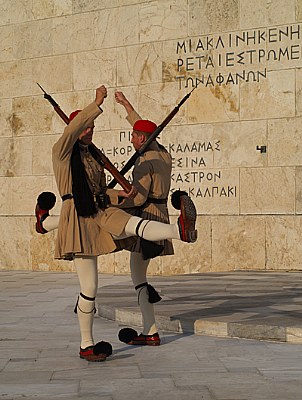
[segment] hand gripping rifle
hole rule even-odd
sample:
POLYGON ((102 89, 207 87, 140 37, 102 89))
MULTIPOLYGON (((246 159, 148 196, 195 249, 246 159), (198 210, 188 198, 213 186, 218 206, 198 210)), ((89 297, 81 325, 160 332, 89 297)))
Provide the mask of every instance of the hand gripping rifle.
MULTIPOLYGON (((98 163, 107 170, 111 173, 114 178, 114 181, 120 184, 123 189, 128 193, 129 193, 132 187, 128 181, 117 169, 104 154, 104 153, 93 144, 89 145, 94 148, 98 163)), ((37 84, 41 89, 44 93, 44 98, 48 100, 54 109, 64 122, 68 125, 70 121, 67 115, 62 111, 60 107, 50 95, 46 93, 39 83, 37 84)))
MULTIPOLYGON (((148 138, 140 148, 140 149, 135 152, 130 158, 121 170, 119 174, 124 175, 129 171, 135 163, 139 156, 143 154, 149 146, 158 136, 161 132, 172 119, 176 114, 180 108, 190 96, 193 91, 196 87, 196 85, 179 103, 172 111, 148 138)), ((114 188, 117 183, 119 183, 115 178, 108 184, 108 188, 114 188)))

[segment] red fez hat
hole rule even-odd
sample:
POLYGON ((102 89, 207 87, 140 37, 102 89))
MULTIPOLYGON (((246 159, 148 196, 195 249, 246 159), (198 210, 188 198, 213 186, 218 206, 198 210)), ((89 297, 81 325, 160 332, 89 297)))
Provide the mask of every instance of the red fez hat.
POLYGON ((147 120, 139 120, 137 121, 136 121, 133 127, 133 130, 136 131, 144 133, 153 133, 157 127, 157 125, 151 121, 147 120))
POLYGON ((69 119, 69 121, 71 121, 75 118, 78 113, 82 111, 83 110, 78 110, 74 111, 70 114, 69 119))

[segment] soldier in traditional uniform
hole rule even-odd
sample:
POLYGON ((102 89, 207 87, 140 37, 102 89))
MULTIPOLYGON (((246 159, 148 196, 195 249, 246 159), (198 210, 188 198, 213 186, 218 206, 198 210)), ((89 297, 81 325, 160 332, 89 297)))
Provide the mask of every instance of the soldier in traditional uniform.
MULTIPOLYGON (((167 205, 167 201, 170 189, 172 165, 172 157, 164 147, 155 140, 148 147, 148 149, 137 159, 132 172, 133 182, 134 187, 138 190, 138 194, 133 198, 126 199, 119 207, 134 213, 146 219, 169 223, 169 217, 167 205)), ((156 325, 153 303, 162 299, 158 296, 152 296, 154 290, 147 281, 147 269, 151 259, 157 256, 174 255, 172 241, 167 239, 157 242, 150 242, 138 237, 135 244, 131 249, 130 262, 131 277, 137 293, 139 306, 142 314, 143 324, 143 332, 139 335, 134 336, 130 341, 126 334, 127 343, 133 345, 151 345, 155 346, 160 344, 160 339, 156 325)), ((115 100, 124 107, 127 113, 127 119, 133 127, 131 141, 135 150, 138 151, 158 126, 152 121, 142 119, 122 92, 115 92, 115 100)), ((126 330, 123 330, 119 336, 122 337, 126 330)))
MULTIPOLYGON (((111 344, 104 342, 94 343, 92 330, 95 307, 95 298, 98 286, 97 256, 125 248, 132 243, 120 241, 135 236, 153 242, 168 239, 176 239, 188 242, 194 242, 197 238, 197 231, 195 230, 196 210, 192 200, 186 195, 180 195, 180 207, 181 213, 176 224, 170 224, 147 220, 138 216, 134 216, 115 206, 120 205, 127 199, 133 199, 138 192, 134 185, 128 194, 123 190, 107 189, 104 169, 96 160, 91 146, 95 119, 102 113, 101 107, 107 95, 106 86, 100 86, 96 91, 95 100, 82 110, 78 110, 70 115, 70 122, 59 139, 54 145, 52 150, 53 168, 58 190, 63 202, 60 214, 55 251, 55 258, 62 259, 73 259, 79 279, 81 292, 78 298, 76 309, 78 316, 81 334, 80 357, 90 361, 103 361, 112 353, 111 344)), ((36 208, 37 230, 43 233, 49 212, 49 207, 45 207, 38 201, 36 208)))

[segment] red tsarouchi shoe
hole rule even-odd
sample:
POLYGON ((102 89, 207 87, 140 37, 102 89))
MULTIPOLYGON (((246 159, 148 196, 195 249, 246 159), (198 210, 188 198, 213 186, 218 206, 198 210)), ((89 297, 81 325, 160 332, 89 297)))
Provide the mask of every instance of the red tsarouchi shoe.
POLYGON ((112 354, 112 347, 110 343, 103 341, 101 341, 94 345, 89 346, 84 349, 80 348, 80 353, 79 351, 80 358, 84 359, 91 362, 101 362, 106 360, 106 358, 112 354))
POLYGON ((192 243, 197 240, 197 231, 195 228, 195 226, 197 215, 196 209, 194 204, 190 197, 186 195, 180 195, 180 204, 181 214, 178 219, 178 223, 180 235, 181 240, 187 242, 192 243))
POLYGON ((135 337, 129 342, 127 343, 130 345, 142 345, 155 346, 159 346, 161 341, 158 333, 156 333, 152 335, 147 335, 141 334, 135 337))
POLYGON ((80 352, 79 353, 81 358, 91 362, 101 362, 106 360, 107 356, 106 354, 102 353, 96 355, 93 351, 94 347, 95 346, 90 346, 84 349, 80 348, 80 352))

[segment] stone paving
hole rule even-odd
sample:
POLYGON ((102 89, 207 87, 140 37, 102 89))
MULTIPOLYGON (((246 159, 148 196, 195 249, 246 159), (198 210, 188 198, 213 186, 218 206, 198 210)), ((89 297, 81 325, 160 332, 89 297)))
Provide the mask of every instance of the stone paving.
MULTIPOLYGON (((162 297, 162 301, 156 305, 157 324, 160 329, 183 333, 190 333, 228 337, 236 337, 252 339, 281 341, 302 343, 302 273, 244 272, 226 272, 222 273, 200 274, 150 278, 150 282, 156 287, 162 297)), ((131 325, 141 325, 141 318, 132 285, 128 283, 122 283, 118 285, 108 286, 100 291, 98 299, 99 307, 99 315, 123 323, 131 325)))
MULTIPOLYGON (((29 399, 38 400, 47 399, 124 400, 138 398, 149 400, 300 400, 302 396, 302 345, 298 343, 275 342, 264 340, 251 340, 229 337, 207 336, 191 329, 198 320, 216 318, 217 322, 225 320, 228 325, 235 320, 248 322, 247 326, 253 326, 253 321, 261 320, 264 327, 270 320, 270 311, 274 322, 279 321, 279 326, 300 328, 298 323, 301 316, 300 279, 302 275, 298 273, 265 274, 261 273, 246 273, 208 274, 200 276, 170 277, 155 277, 149 280, 161 291, 164 300, 156 305, 157 315, 163 318, 180 321, 178 326, 192 331, 184 334, 159 330, 164 343, 159 347, 130 347, 117 340, 118 322, 96 317, 95 324, 95 335, 97 339, 111 341, 114 354, 103 363, 89 363, 78 358, 79 336, 77 318, 73 309, 78 290, 77 276, 72 273, 63 273, 20 271, 0 271, 0 398, 6 400, 29 399), (181 309, 180 304, 185 302, 190 308, 181 309), (186 325, 182 322, 184 317, 192 321, 186 325), (172 302, 176 309, 165 307, 172 302), (200 290, 195 286, 199 280, 200 290), (217 287, 215 281, 222 282, 217 287)), ((100 287, 98 301, 102 301, 115 288, 115 296, 110 298, 111 308, 106 304, 107 310, 122 320, 125 309, 133 307, 132 314, 138 318, 129 276, 100 275, 100 287)), ((131 313, 126 309, 123 325, 131 313)))

